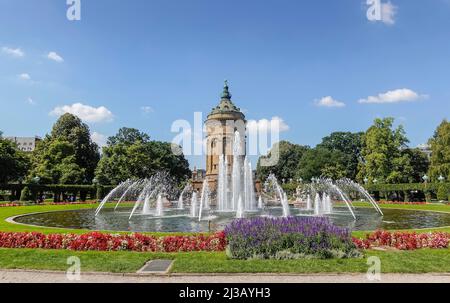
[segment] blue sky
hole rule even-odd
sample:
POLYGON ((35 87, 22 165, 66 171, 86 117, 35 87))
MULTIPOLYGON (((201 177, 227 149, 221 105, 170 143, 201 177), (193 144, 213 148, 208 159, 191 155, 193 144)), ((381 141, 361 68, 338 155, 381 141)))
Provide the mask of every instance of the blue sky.
MULTIPOLYGON (((207 112, 218 103, 224 79, 229 79, 234 102, 244 110, 248 119, 270 119, 278 116, 286 126, 281 138, 301 144, 314 145, 333 131, 359 131, 367 129, 375 117, 393 116, 404 126, 413 146, 426 142, 442 119, 450 117, 450 0, 413 1, 409 0, 383 0, 382 21, 368 21, 366 0, 307 0, 224 1, 212 0, 171 1, 135 0, 81 0, 81 21, 68 21, 66 17, 66 0, 0 0, 0 129, 7 135, 26 136, 45 135, 63 110, 82 110, 86 121, 99 138, 113 134, 122 126, 135 127, 150 134, 153 139, 170 141, 175 136, 170 130, 173 121, 179 119, 193 120, 193 111, 207 112), (80 102, 83 107, 73 105, 80 102)), ((192 165, 203 166, 203 158, 190 158, 192 165)))

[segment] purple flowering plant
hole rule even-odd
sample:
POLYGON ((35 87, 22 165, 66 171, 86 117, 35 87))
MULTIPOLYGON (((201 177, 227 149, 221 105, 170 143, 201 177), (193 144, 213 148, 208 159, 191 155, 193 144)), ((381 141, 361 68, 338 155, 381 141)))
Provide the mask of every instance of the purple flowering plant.
POLYGON ((255 217, 254 218, 238 219, 233 221, 225 227, 225 232, 228 243, 227 252, 230 258, 241 259, 260 258, 264 259, 275 258, 300 258, 304 257, 327 258, 339 257, 343 258, 356 256, 360 255, 351 239, 351 234, 348 229, 339 227, 332 224, 328 218, 324 217, 295 217, 281 218, 255 217))

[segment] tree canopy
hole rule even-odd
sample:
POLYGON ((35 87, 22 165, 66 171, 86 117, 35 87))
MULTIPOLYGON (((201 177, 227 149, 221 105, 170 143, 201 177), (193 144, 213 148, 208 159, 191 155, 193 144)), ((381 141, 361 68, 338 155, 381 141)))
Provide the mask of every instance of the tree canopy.
POLYGON ((433 137, 429 141, 430 146, 432 151, 430 168, 429 173, 433 180, 437 180, 441 175, 447 178, 450 182, 450 122, 444 120, 437 128, 433 137))
POLYGON ((25 177, 29 168, 30 162, 29 157, 23 152, 18 149, 15 143, 9 140, 2 137, 2 133, 0 131, 0 183, 5 183, 9 182, 16 181, 25 177))
POLYGON ((28 178, 40 177, 42 183, 48 183, 77 184, 90 183, 93 179, 95 170, 100 157, 98 145, 92 141, 90 133, 89 127, 77 117, 71 114, 67 113, 60 117, 54 125, 50 134, 45 137, 38 145, 33 155, 32 169, 28 178))
POLYGON ((75 147, 72 143, 58 139, 48 140, 48 144, 45 148, 41 148, 35 155, 33 168, 30 172, 30 180, 35 176, 40 177, 40 183, 49 184, 81 184, 85 183, 86 171, 85 169, 80 167, 76 162, 75 147))
POLYGON ((345 172, 345 177, 352 179, 356 179, 357 174, 358 170, 358 165, 361 160, 362 144, 363 132, 354 133, 348 132, 335 132, 330 135, 323 138, 321 143, 317 146, 320 148, 325 148, 333 152, 338 152, 338 155, 335 156, 336 160, 339 160, 337 167, 340 171, 339 175, 345 172))
POLYGON ((109 145, 115 145, 121 143, 127 145, 131 145, 138 141, 145 143, 150 141, 150 136, 134 128, 131 128, 123 127, 119 129, 117 134, 108 138, 107 143, 109 145))
POLYGON ((360 182, 366 178, 371 182, 375 180, 387 183, 397 183, 408 182, 413 171, 410 157, 405 151, 407 147, 408 140, 405 134, 404 128, 401 125, 394 129, 393 126, 394 122, 394 118, 385 118, 383 119, 375 119, 374 123, 366 132, 363 136, 362 161, 360 164, 357 178, 360 182))
POLYGON ((265 180, 270 173, 272 173, 280 180, 284 179, 288 180, 295 177, 297 174, 298 164, 303 155, 310 147, 295 144, 285 141, 280 141, 279 143, 275 143, 271 150, 269 152, 267 156, 264 156, 258 160, 257 167, 257 177, 261 180, 265 180), (278 156, 278 160, 275 165, 271 166, 262 166, 262 160, 278 156))
POLYGON ((298 166, 297 177, 306 180, 311 180, 312 178, 325 177, 336 179, 342 178, 347 176, 347 172, 344 164, 345 155, 343 152, 336 150, 332 150, 319 146, 315 148, 308 150, 299 161, 298 166))
POLYGON ((136 178, 146 178, 159 171, 167 171, 178 181, 185 181, 190 175, 189 164, 183 155, 175 155, 172 150, 172 144, 165 142, 149 141, 149 136, 134 129, 130 129, 122 128, 117 135, 108 139, 108 145, 103 148, 103 154, 96 170, 96 179, 102 184, 117 184, 127 179, 136 178))

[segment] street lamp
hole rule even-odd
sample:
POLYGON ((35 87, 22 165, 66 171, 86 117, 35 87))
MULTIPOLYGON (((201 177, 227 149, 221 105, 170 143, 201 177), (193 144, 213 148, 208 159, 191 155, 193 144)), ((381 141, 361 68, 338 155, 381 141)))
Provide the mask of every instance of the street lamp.
POLYGON ((430 178, 426 175, 425 175, 421 178, 423 179, 426 184, 427 182, 429 179, 430 178))
POLYGON ((40 177, 37 176, 33 178, 33 182, 37 184, 40 182, 40 177))
POLYGON ((438 179, 441 183, 442 182, 445 180, 445 176, 444 178, 441 174, 438 179))

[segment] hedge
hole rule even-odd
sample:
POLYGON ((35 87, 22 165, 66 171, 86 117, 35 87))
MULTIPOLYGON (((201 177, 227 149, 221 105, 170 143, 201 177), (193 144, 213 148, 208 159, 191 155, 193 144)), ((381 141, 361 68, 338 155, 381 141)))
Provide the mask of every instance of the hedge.
MULTIPOLYGON (((385 199, 389 199, 391 193, 396 193, 397 198, 401 198, 406 202, 410 202, 414 195, 412 192, 417 191, 416 196, 423 198, 428 202, 432 202, 433 197, 440 201, 450 201, 450 183, 408 183, 406 184, 369 184, 364 186, 368 192, 372 194, 375 200, 385 199)), ((283 189, 290 195, 295 194, 298 184, 294 183, 288 183, 286 184, 282 184, 283 189)))
POLYGON ((12 200, 27 199, 35 200, 37 195, 40 193, 52 192, 53 194, 54 202, 61 202, 64 195, 70 194, 71 195, 78 195, 81 201, 85 201, 89 195, 91 199, 101 199, 110 191, 115 187, 113 186, 89 185, 64 185, 60 184, 56 185, 48 184, 0 184, 0 190, 11 191, 11 195, 10 196, 12 200))

